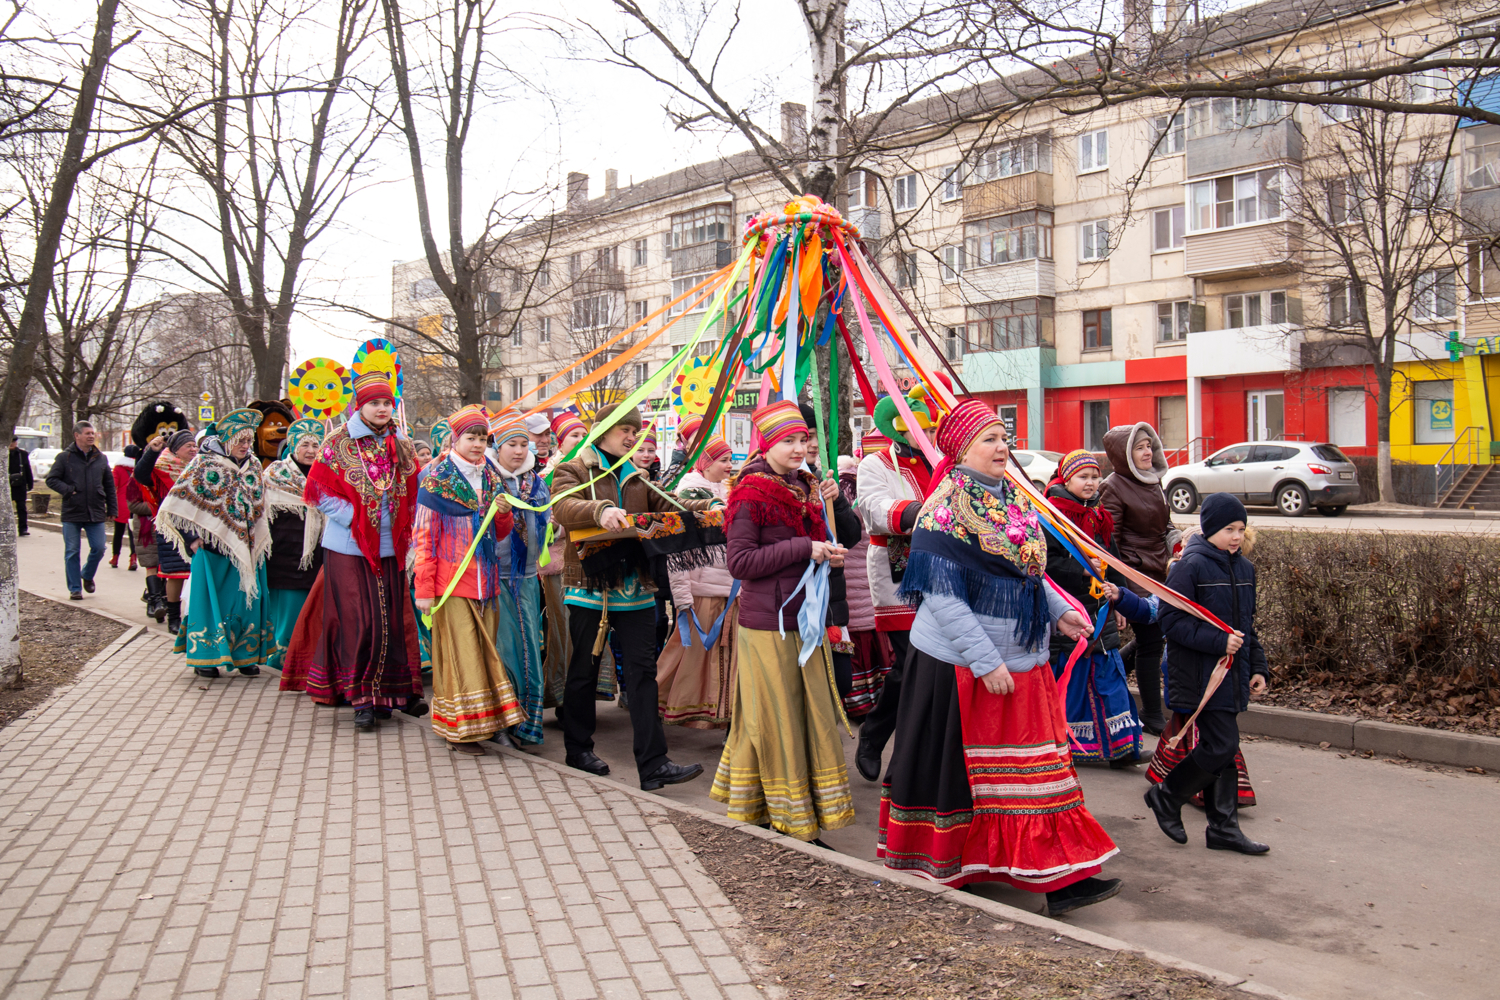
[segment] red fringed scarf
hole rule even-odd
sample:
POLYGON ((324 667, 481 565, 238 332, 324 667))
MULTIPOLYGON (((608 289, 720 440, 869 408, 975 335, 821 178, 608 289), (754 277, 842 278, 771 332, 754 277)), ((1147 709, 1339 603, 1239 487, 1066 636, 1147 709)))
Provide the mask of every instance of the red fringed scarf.
POLYGON ((404 567, 412 532, 418 484, 415 456, 412 447, 393 432, 386 436, 381 451, 372 438, 351 439, 346 425, 328 437, 319 459, 309 471, 303 497, 307 503, 317 505, 325 496, 351 503, 355 512, 352 524, 353 537, 373 570, 378 572, 380 565, 380 523, 382 506, 389 501, 392 507, 392 534, 396 560, 404 567), (390 475, 389 489, 381 490, 372 478, 371 465, 377 469, 375 476, 382 479, 390 475))
POLYGON ((1098 493, 1088 505, 1075 499, 1058 480, 1054 480, 1046 495, 1048 502, 1082 531, 1107 550, 1111 546, 1114 527, 1113 516, 1103 507, 1098 493))
POLYGON ((796 490, 782 477, 773 472, 764 460, 751 462, 733 483, 726 503, 725 524, 726 535, 736 517, 745 516, 761 527, 776 524, 791 528, 800 535, 808 535, 815 541, 824 541, 827 537, 822 501, 817 482, 809 473, 799 470, 796 474, 802 488, 796 490))

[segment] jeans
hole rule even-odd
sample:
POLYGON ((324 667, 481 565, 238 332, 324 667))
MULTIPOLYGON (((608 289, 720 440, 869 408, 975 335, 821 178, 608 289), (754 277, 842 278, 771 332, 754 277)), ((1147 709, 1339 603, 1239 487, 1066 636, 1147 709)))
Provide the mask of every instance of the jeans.
POLYGON ((67 586, 70 594, 82 592, 82 580, 93 581, 98 566, 104 556, 106 540, 105 522, 63 522, 61 526, 65 545, 65 569, 67 586), (81 546, 81 535, 86 534, 89 546, 89 554, 80 575, 79 563, 81 546))
MULTIPOLYGON (((619 639, 623 657, 621 668, 634 735, 634 754, 641 779, 650 775, 667 760, 667 746, 659 713, 654 642, 656 631, 655 608, 630 611, 610 611, 610 626, 619 639)), ((594 749, 596 661, 592 653, 601 618, 601 610, 574 606, 567 607, 572 644, 572 656, 566 681, 562 722, 566 752, 569 756, 594 749)))

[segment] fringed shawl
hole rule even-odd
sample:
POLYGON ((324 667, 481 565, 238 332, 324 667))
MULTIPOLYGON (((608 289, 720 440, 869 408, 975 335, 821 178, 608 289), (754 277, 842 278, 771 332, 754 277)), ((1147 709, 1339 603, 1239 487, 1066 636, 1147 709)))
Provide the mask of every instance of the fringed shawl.
POLYGON ((750 462, 731 484, 725 517, 726 535, 736 517, 746 517, 759 526, 779 525, 791 528, 799 535, 808 535, 815 541, 825 541, 827 536, 823 505, 817 482, 807 471, 799 470, 792 475, 795 484, 773 470, 766 460, 759 458, 750 462))
POLYGON ((204 451, 187 464, 157 511, 155 526, 185 556, 189 549, 182 535, 189 532, 207 540, 237 568, 247 607, 258 592, 256 571, 269 555, 271 541, 262 468, 252 456, 240 466, 231 459, 204 451))
MULTIPOLYGON (((426 532, 432 557, 456 568, 461 564, 493 501, 504 494, 500 471, 487 458, 482 472, 481 495, 477 494, 450 455, 429 465, 430 470, 423 478, 417 494, 415 519, 418 532, 426 532)), ((479 573, 479 592, 486 600, 498 593, 502 577, 498 527, 493 519, 475 549, 474 561, 479 573)))
POLYGON ((998 496, 972 475, 969 469, 960 466, 947 474, 924 503, 913 531, 909 561, 898 592, 910 604, 917 605, 924 593, 957 596, 978 615, 1017 621, 1015 635, 1030 651, 1039 648, 1050 622, 1043 585, 1047 551, 1040 519, 1027 498, 1006 480, 998 489, 998 496))
POLYGON ((1055 480, 1045 497, 1055 509, 1066 517, 1090 538, 1107 549, 1112 545, 1114 522, 1111 513, 1102 506, 1102 496, 1099 492, 1087 502, 1077 500, 1061 483, 1055 480))
POLYGON ((298 565, 301 570, 309 570, 316 556, 326 518, 319 508, 306 502, 303 498, 307 480, 306 475, 292 457, 288 456, 267 466, 264 471, 268 512, 268 519, 273 521, 277 515, 284 512, 302 516, 304 524, 303 548, 298 565))
POLYGON ((415 454, 410 442, 399 438, 394 426, 383 438, 374 434, 351 437, 348 423, 328 437, 318 461, 308 473, 304 499, 315 507, 324 498, 335 498, 351 504, 355 511, 350 531, 372 569, 378 569, 380 562, 380 524, 383 510, 388 504, 391 510, 391 534, 398 563, 405 566, 418 487, 415 454))

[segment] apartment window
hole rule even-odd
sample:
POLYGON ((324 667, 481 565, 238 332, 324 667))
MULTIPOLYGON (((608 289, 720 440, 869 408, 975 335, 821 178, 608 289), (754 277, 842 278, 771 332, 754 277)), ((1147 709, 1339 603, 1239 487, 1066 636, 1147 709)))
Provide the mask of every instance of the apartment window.
POLYGON ((1109 349, 1112 345, 1112 311, 1108 309, 1083 311, 1083 350, 1109 349))
POLYGON ((1284 206, 1283 191, 1289 188, 1289 174, 1281 168, 1270 168, 1258 171, 1221 177, 1189 184, 1189 232, 1200 232, 1281 219, 1284 206))
POLYGON ((1110 232, 1108 220, 1096 220, 1079 224, 1079 252, 1080 260, 1101 260, 1107 258, 1110 252, 1110 232))
POLYGON ((942 263, 941 274, 942 283, 956 283, 964 269, 965 263, 965 247, 958 245, 947 245, 941 248, 942 263))
POLYGON ((511 330, 512 340, 512 346, 518 348, 524 346, 524 328, 518 320, 511 330))
POLYGON ((412 283, 410 291, 410 299, 417 300, 437 297, 442 294, 438 285, 433 278, 424 278, 412 283))
POLYGON ((1181 154, 1185 149, 1187 129, 1185 115, 1181 113, 1171 115, 1160 115, 1153 118, 1153 131, 1154 153, 1158 156, 1181 154))
POLYGON ((1046 298, 1028 298, 1001 302, 987 303, 969 306, 966 311, 968 339, 966 350, 1005 350, 1052 345, 1053 300, 1046 298))
POLYGON ((1152 213, 1153 237, 1153 252, 1162 252, 1180 249, 1185 245, 1186 215, 1186 206, 1178 205, 1168 208, 1156 210, 1152 213))
POLYGON ((579 278, 583 271, 583 255, 580 253, 574 253, 569 255, 568 260, 568 274, 570 280, 575 280, 579 278))
POLYGON ((945 329, 944 342, 945 355, 949 361, 960 361, 965 354, 966 344, 963 327, 949 327, 945 329))
POLYGON ((1446 160, 1425 161, 1411 165, 1409 207, 1413 214, 1425 213, 1434 208, 1451 207, 1453 199, 1453 170, 1446 160))
POLYGON ((516 269, 509 270, 510 284, 510 289, 512 293, 517 293, 521 291, 523 286, 523 277, 521 272, 516 269))
POLYGON ((641 267, 646 265, 648 261, 648 240, 644 238, 633 240, 632 267, 641 267))
POLYGON ((1413 314, 1419 320, 1435 320, 1452 318, 1457 314, 1456 271, 1449 269, 1425 272, 1416 279, 1413 295, 1413 314))
POLYGON ((878 204, 878 179, 874 173, 867 171, 851 171, 846 178, 848 199, 847 204, 848 209, 863 208, 875 208, 878 204))
POLYGON ((575 299, 573 305, 573 320, 572 329, 577 330, 597 329, 609 326, 612 321, 611 296, 608 292, 575 299))
POLYGON ((538 373, 536 376, 536 389, 539 393, 543 390, 547 383, 547 376, 543 373, 538 373))
POLYGON ((941 200, 946 203, 962 198, 963 184, 962 165, 954 165, 944 169, 942 173, 942 185, 941 200))
POLYGON ((913 173, 894 178, 893 189, 894 207, 898 210, 912 210, 916 208, 918 203, 917 186, 917 175, 913 173))
POLYGON ((916 286, 918 273, 918 263, 915 253, 907 252, 897 252, 895 259, 895 282, 898 288, 912 288, 916 286))
POLYGON ((1084 434, 1085 446, 1089 451, 1104 451, 1104 438, 1110 428, 1110 405, 1108 400, 1090 401, 1085 402, 1084 421, 1084 434))
POLYGON ((975 181, 982 182, 1036 171, 1047 172, 1051 171, 1049 138, 1043 136, 1033 136, 993 146, 980 152, 973 157, 972 174, 975 181))
POLYGON ((618 265, 617 247, 610 246, 596 249, 594 253, 594 265, 601 270, 615 269, 618 265))
POLYGON ((1350 282, 1335 282, 1330 285, 1328 291, 1328 312, 1330 324, 1334 326, 1353 325, 1363 322, 1365 316, 1363 287, 1350 282))
POLYGON ((1448 71, 1443 69, 1434 69, 1410 75, 1406 78, 1409 90, 1409 99, 1411 103, 1430 103, 1451 98, 1453 89, 1448 77, 1448 71))
POLYGON ((1190 102, 1188 109, 1188 135, 1193 138, 1205 137, 1216 132, 1224 132, 1253 127, 1274 121, 1283 116, 1284 110, 1279 101, 1251 98, 1219 97, 1210 99, 1198 99, 1190 102))
POLYGON ((1108 168, 1108 130, 1097 130, 1079 135, 1078 156, 1078 173, 1085 173, 1108 168))
MULTIPOLYGON (((706 280, 714 272, 704 272, 697 274, 672 278, 671 293, 667 301, 672 302, 706 280)), ((676 315, 685 311, 691 313, 699 313, 707 310, 709 304, 712 300, 712 296, 702 297, 700 292, 701 302, 690 298, 673 307, 667 315, 676 315)))
POLYGON ((651 375, 650 367, 649 363, 643 362, 637 362, 633 364, 634 374, 634 384, 638 387, 644 384, 651 375))
POLYGON ((486 388, 485 393, 487 400, 500 401, 502 396, 500 380, 487 380, 485 384, 486 388))
POLYGON ((1468 248, 1468 295, 1470 300, 1500 299, 1500 250, 1485 243, 1473 243, 1468 248))
POLYGON ((1265 291, 1224 296, 1225 328, 1232 329, 1260 326, 1267 323, 1278 324, 1287 322, 1287 297, 1285 291, 1265 291))
POLYGON ((549 287, 551 282, 551 277, 550 262, 542 262, 539 266, 537 272, 537 284, 541 287, 549 287))
POLYGON ((538 344, 550 344, 552 335, 552 317, 542 317, 538 323, 538 344))
POLYGON ((1465 190, 1475 190, 1500 186, 1500 142, 1472 146, 1464 151, 1463 184, 1465 190))
POLYGON ((1010 214, 964 224, 966 266, 977 267, 1028 259, 1050 259, 1052 255, 1052 212, 1033 211, 1010 214))
MULTIPOLYGON (((1347 105, 1339 104, 1327 104, 1322 106, 1323 115, 1327 120, 1337 122, 1347 121, 1355 117, 1361 109, 1347 105)), ((1365 97, 1367 93, 1364 87, 1351 87, 1335 81, 1324 81, 1324 94, 1336 93, 1345 96, 1365 97)))
POLYGON ((669 221, 670 228, 665 238, 666 249, 673 250, 713 241, 728 240, 731 225, 730 204, 716 204, 672 215, 669 221))
POLYGON ((1363 219, 1363 206, 1366 199, 1366 192, 1362 181, 1357 177, 1329 180, 1325 187, 1327 195, 1327 214, 1330 222, 1338 226, 1363 219))
POLYGON ((1187 335, 1191 328, 1192 304, 1189 300, 1157 303, 1157 341, 1164 343, 1185 341, 1187 335))
POLYGON ((522 397, 524 390, 524 378, 519 376, 510 378, 510 393, 512 402, 517 401, 522 397))

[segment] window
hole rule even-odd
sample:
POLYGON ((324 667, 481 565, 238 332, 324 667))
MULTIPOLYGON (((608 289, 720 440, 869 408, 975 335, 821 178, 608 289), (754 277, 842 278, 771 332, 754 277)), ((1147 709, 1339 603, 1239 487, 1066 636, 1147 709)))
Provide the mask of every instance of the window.
POLYGON ((1158 115, 1153 120, 1154 155, 1161 156, 1180 154, 1185 150, 1186 136, 1186 119, 1184 114, 1178 113, 1174 115, 1158 115))
POLYGON ((641 238, 633 241, 632 267, 641 267, 646 265, 648 261, 648 239, 641 238))
POLYGON ((514 269, 509 271, 510 281, 510 289, 512 293, 521 292, 523 285, 523 277, 520 271, 514 269))
POLYGON ((1410 168, 1409 208, 1413 215, 1427 212, 1434 208, 1443 208, 1451 206, 1453 198, 1453 170, 1446 159, 1414 163, 1410 168))
POLYGON ((650 364, 646 362, 637 362, 633 364, 634 377, 635 379, 634 385, 638 387, 647 381, 651 375, 650 364))
POLYGON ((1485 243, 1470 244, 1468 254, 1468 293, 1470 300, 1479 300, 1500 298, 1500 250, 1485 243))
POLYGON ((1157 303, 1157 342, 1166 343, 1184 341, 1191 328, 1192 304, 1189 300, 1157 303))
POLYGON ((1018 406, 1014 404, 1000 405, 996 407, 997 415, 1005 426, 1010 443, 1014 446, 1017 440, 1018 428, 1018 406))
POLYGON ((1108 164, 1108 130, 1097 130, 1079 135, 1078 160, 1078 174, 1086 173, 1107 168, 1108 164))
POLYGON ((1104 438, 1110 428, 1110 405, 1108 400, 1103 401, 1089 401, 1085 403, 1084 422, 1084 433, 1085 447, 1091 451, 1104 451, 1104 438))
MULTIPOLYGON (((1321 107, 1326 119, 1337 122, 1347 121, 1355 117, 1363 109, 1340 104, 1328 104, 1321 107)), ((1343 83, 1332 81, 1325 81, 1324 86, 1324 94, 1337 93, 1346 96, 1367 97, 1367 89, 1363 87, 1351 87, 1343 83)))
POLYGON ((1364 185, 1358 177, 1329 180, 1325 187, 1327 195, 1327 215, 1330 222, 1337 225, 1358 221, 1363 218, 1363 208, 1366 197, 1364 185))
POLYGON ((1212 468, 1241 465, 1249 461, 1252 447, 1246 444, 1241 444, 1223 450, 1210 457, 1204 464, 1212 468))
POLYGON ((1053 300, 1043 298, 1029 298, 969 306, 966 311, 968 337, 965 350, 1007 350, 1052 345, 1053 300))
POLYGON ((1363 322, 1365 314, 1363 286, 1355 283, 1335 282, 1330 285, 1328 292, 1329 303, 1328 312, 1330 324, 1334 326, 1355 325, 1363 322))
POLYGON ((510 392, 512 402, 517 401, 522 397, 524 391, 523 377, 519 377, 510 378, 510 392))
POLYGON ((582 274, 584 266, 582 254, 578 253, 569 254, 568 261, 568 274, 570 280, 576 280, 582 274))
POLYGON ((1266 441, 1284 439, 1285 395, 1283 391, 1260 391, 1247 393, 1247 412, 1248 434, 1251 441, 1266 441))
POLYGON ((1101 260, 1108 257, 1110 252, 1110 233, 1108 220, 1097 220, 1079 224, 1079 252, 1080 260, 1101 260))
POLYGON ((500 380, 487 380, 485 394, 487 400, 501 401, 501 384, 500 380))
POLYGON ((609 326, 612 320, 611 296, 608 292, 574 299, 572 330, 598 329, 609 326))
POLYGON ((666 249, 673 250, 713 241, 728 240, 731 224, 729 204, 714 204, 687 212, 675 214, 670 217, 670 228, 665 239, 666 249))
POLYGON ((1419 320, 1432 320, 1453 318, 1457 314, 1456 271, 1449 269, 1425 272, 1416 279, 1413 294, 1413 315, 1419 320))
POLYGON ((412 284, 410 291, 410 299, 417 300, 437 297, 442 294, 440 289, 435 280, 431 278, 423 278, 412 284))
POLYGON ((954 165, 944 169, 942 173, 942 184, 941 201, 946 202, 956 201, 962 197, 963 186, 962 165, 954 165))
MULTIPOLYGON (((708 278, 712 272, 703 272, 698 274, 676 277, 672 278, 671 293, 667 300, 669 303, 677 299, 708 278)), ((700 292, 700 302, 690 298, 671 308, 669 316, 684 312, 695 313, 706 311, 713 296, 703 297, 700 292)))
POLYGON ((1015 213, 965 224, 965 257, 963 262, 971 268, 1020 260, 1052 257, 1052 213, 1040 211, 1015 213))
POLYGON ((1274 121, 1283 116, 1283 109, 1278 101, 1250 98, 1219 97, 1210 99, 1196 99, 1189 104, 1187 129, 1190 138, 1201 138, 1215 133, 1253 127, 1274 121))
POLYGON ((1187 446, 1187 396, 1168 396, 1157 398, 1157 426, 1163 446, 1169 449, 1181 449, 1187 446))
POLYGON ((1500 142, 1472 146, 1464 151, 1463 184, 1465 190, 1474 190, 1500 186, 1500 142))
POLYGON ((630 314, 632 323, 644 323, 649 313, 649 302, 646 300, 639 300, 631 303, 631 310, 630 314))
MULTIPOLYGON (((1329 421, 1329 436, 1333 444, 1349 447, 1365 447, 1367 439, 1366 406, 1366 392, 1361 389, 1331 390, 1328 399, 1329 421)), ((1339 460, 1328 458, 1331 462, 1339 460)))
POLYGON ((1441 444, 1453 442, 1455 438, 1453 396, 1453 382, 1449 380, 1415 382, 1414 389, 1415 444, 1441 444))
POLYGON ((552 330, 552 317, 542 317, 538 323, 538 344, 548 344, 551 342, 552 330))
POLYGON ((1185 245, 1186 207, 1181 204, 1153 212, 1153 252, 1162 252, 1179 249, 1185 245))
POLYGON ((518 348, 524 346, 524 329, 518 320, 511 330, 512 340, 512 346, 518 348))
POLYGON ((965 353, 966 343, 963 327, 948 327, 945 331, 944 339, 945 355, 949 361, 958 361, 962 359, 965 353))
POLYGON ((1280 324, 1288 322, 1287 294, 1283 291, 1266 291, 1224 296, 1224 326, 1228 329, 1260 326, 1264 324, 1280 324))
POLYGON ((971 175, 977 183, 1036 171, 1050 172, 1050 143, 1046 136, 1032 136, 990 147, 973 156, 971 175))
POLYGON ((912 288, 916 286, 918 273, 918 263, 916 254, 911 252, 898 252, 895 257, 895 283, 898 288, 912 288))
POLYGON ((917 188, 917 175, 913 173, 894 178, 893 187, 894 208, 898 210, 912 210, 916 208, 918 203, 917 188))
POLYGON ((551 282, 550 262, 544 262, 539 265, 537 273, 537 284, 541 287, 549 287, 551 282))
POLYGON ((1431 103, 1452 98, 1452 85, 1449 80, 1448 71, 1444 69, 1433 69, 1407 76, 1410 103, 1431 103))
POLYGON ((875 208, 878 203, 878 181, 876 175, 867 171, 851 171, 846 178, 848 199, 847 205, 848 209, 863 208, 875 208))
POLYGON ((1112 347, 1112 311, 1108 309, 1100 310, 1085 310, 1082 315, 1083 319, 1083 350, 1106 349, 1112 347))
POLYGON ((942 261, 941 276, 942 283, 955 283, 964 269, 965 261, 965 247, 956 245, 948 245, 941 248, 942 261))
POLYGON ((617 265, 618 259, 616 246, 596 248, 594 252, 594 266, 602 270, 614 269, 617 265))
POLYGON ((1270 168, 1264 170, 1216 178, 1189 185, 1189 232, 1200 232, 1281 219, 1283 211, 1283 190, 1289 188, 1289 174, 1281 168, 1270 168))

